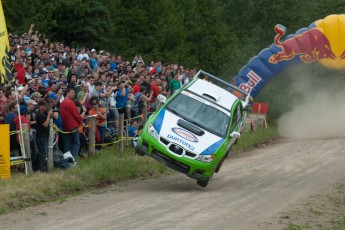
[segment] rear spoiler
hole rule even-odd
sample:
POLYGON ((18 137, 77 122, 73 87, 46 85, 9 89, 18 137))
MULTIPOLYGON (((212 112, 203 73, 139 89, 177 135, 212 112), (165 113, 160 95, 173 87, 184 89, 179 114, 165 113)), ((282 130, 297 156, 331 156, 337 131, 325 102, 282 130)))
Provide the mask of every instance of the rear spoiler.
POLYGON ((239 96, 239 98, 242 102, 243 107, 247 107, 249 105, 250 99, 250 94, 244 91, 236 86, 233 85, 221 79, 220 78, 213 75, 202 70, 199 70, 197 74, 193 77, 196 78, 200 78, 200 74, 205 75, 212 79, 225 85, 226 86, 231 88, 231 89, 236 91, 242 94, 243 96, 241 99, 239 96))

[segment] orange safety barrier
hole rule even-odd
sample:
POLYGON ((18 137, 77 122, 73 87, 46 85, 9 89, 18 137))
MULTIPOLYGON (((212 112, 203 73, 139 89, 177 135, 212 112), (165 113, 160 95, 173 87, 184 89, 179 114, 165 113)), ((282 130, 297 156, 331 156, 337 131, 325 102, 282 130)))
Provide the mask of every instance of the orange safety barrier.
POLYGON ((255 102, 254 101, 252 108, 252 113, 261 114, 267 115, 268 113, 268 105, 267 103, 255 102))

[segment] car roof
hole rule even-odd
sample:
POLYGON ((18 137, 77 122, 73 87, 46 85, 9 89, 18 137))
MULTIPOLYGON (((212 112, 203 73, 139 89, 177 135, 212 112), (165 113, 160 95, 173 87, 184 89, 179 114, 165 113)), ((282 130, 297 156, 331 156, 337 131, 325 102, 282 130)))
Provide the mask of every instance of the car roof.
POLYGON ((202 97, 204 97, 210 99, 216 103, 217 104, 231 111, 231 109, 233 105, 238 99, 237 97, 225 89, 222 88, 205 80, 201 79, 196 79, 194 83, 187 88, 190 91, 202 97))

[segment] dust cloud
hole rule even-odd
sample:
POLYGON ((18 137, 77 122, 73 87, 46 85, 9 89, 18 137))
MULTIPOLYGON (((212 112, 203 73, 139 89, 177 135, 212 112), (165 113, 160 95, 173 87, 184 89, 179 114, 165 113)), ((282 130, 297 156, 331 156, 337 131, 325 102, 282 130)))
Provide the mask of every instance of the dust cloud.
POLYGON ((339 76, 316 76, 312 74, 304 73, 291 73, 295 74, 299 77, 293 77, 292 88, 297 98, 294 98, 295 103, 290 110, 285 112, 278 120, 278 129, 280 134, 285 137, 296 139, 317 139, 340 138, 345 138, 345 82, 344 78, 340 79, 339 76))

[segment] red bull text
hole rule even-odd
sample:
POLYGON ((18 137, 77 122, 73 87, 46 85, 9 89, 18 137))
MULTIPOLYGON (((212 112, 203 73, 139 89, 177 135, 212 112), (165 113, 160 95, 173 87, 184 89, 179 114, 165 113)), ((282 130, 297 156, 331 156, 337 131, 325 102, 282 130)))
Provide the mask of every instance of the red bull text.
POLYGON ((261 77, 255 73, 255 72, 251 70, 247 75, 247 77, 250 79, 245 83, 243 83, 239 85, 239 88, 244 91, 248 93, 250 93, 255 86, 261 81, 261 77))

